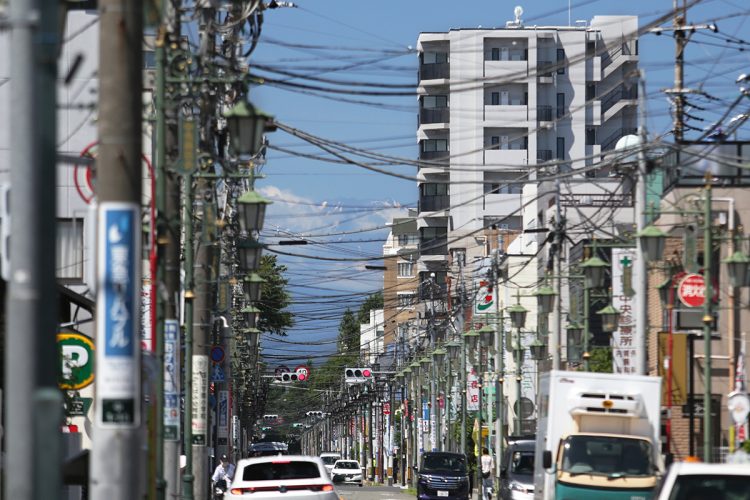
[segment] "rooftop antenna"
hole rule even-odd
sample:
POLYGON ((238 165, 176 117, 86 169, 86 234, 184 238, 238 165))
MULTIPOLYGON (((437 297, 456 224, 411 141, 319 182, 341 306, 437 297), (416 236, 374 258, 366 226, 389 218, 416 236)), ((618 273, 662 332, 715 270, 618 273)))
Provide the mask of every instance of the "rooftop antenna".
POLYGON ((522 22, 521 19, 522 14, 523 16, 523 8, 519 5, 514 8, 515 22, 516 25, 520 26, 522 22))

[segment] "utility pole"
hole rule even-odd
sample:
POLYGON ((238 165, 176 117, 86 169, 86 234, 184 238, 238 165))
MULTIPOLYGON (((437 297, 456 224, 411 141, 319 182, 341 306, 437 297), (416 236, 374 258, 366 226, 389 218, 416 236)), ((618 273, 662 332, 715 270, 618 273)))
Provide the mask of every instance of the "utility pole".
POLYGON ((27 499, 58 498, 60 490, 62 399, 57 383, 57 368, 60 363, 56 348, 57 314, 55 231, 56 211, 56 95, 58 36, 58 2, 51 0, 12 0, 10 4, 11 34, 11 84, 10 114, 13 118, 10 158, 12 194, 10 198, 11 223, 9 288, 6 303, 5 385, 4 390, 6 412, 4 490, 7 499, 27 499), (43 470, 45 478, 36 477, 43 470))
POLYGON ((706 172, 703 222, 704 226, 704 273, 705 291, 703 325, 704 353, 704 397, 703 460, 707 464, 713 462, 712 450, 713 446, 712 425, 712 353, 713 307, 713 298, 714 294, 712 281, 713 277, 711 259, 713 255, 712 220, 712 195, 711 172, 706 172))
POLYGON ((97 193, 98 197, 96 342, 97 346, 95 416, 90 463, 90 497, 96 499, 129 500, 143 495, 145 458, 141 439, 141 371, 139 321, 141 278, 140 267, 141 257, 142 109, 142 63, 143 9, 142 2, 137 0, 125 3, 113 0, 99 0, 100 39, 99 68, 99 145, 97 193))
MULTIPOLYGON (((636 238, 635 278, 638 289, 636 293, 636 332, 638 355, 638 375, 648 375, 648 327, 649 323, 648 314, 648 267, 642 239, 636 238)), ((641 69, 639 85, 641 86, 639 96, 640 117, 639 122, 639 147, 637 155, 637 169, 635 202, 636 234, 641 234, 647 225, 646 216, 647 192, 647 174, 646 147, 647 143, 645 75, 641 69)))
POLYGON ((500 475, 501 460, 504 452, 504 429, 505 413, 504 380, 504 320, 499 302, 499 285, 500 269, 499 269, 502 246, 498 245, 497 253, 495 255, 492 264, 495 310, 495 339, 496 353, 494 361, 494 368, 496 372, 495 393, 496 393, 495 408, 496 412, 495 443, 495 447, 497 455, 495 476, 499 479, 500 475))
POLYGON ((554 330, 550 338, 549 348, 552 356, 552 370, 560 370, 561 361, 562 331, 562 265, 565 223, 562 216, 561 204, 560 179, 558 175, 556 182, 555 219, 555 252, 553 256, 553 267, 556 287, 555 306, 553 313, 553 320, 554 330))
POLYGON ((193 470, 193 432, 192 434, 194 416, 193 405, 194 396, 193 383, 193 319, 195 290, 194 292, 195 282, 193 274, 194 257, 193 204, 192 175, 183 175, 183 218, 185 254, 184 258, 185 286, 185 329, 184 408, 183 442, 186 458, 185 472, 182 478, 182 487, 183 497, 187 500, 193 500, 194 477, 193 470))

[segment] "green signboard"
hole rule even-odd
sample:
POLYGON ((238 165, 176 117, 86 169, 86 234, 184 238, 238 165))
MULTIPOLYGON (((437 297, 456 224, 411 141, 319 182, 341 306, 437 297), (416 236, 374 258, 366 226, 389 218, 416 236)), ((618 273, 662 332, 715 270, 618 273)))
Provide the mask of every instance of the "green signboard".
POLYGON ((94 345, 92 339, 82 334, 76 333, 58 333, 57 339, 59 358, 59 388, 67 390, 77 390, 85 387, 91 384, 94 379, 94 345))

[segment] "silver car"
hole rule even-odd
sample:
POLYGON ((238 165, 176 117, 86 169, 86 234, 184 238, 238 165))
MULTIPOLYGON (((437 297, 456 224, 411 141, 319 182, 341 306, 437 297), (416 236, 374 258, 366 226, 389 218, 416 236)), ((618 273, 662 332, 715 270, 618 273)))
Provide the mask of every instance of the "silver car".
POLYGON ((240 460, 237 465, 234 479, 229 490, 225 495, 225 499, 247 500, 253 499, 314 500, 338 500, 338 496, 321 460, 316 457, 292 455, 276 456, 260 457, 240 460))

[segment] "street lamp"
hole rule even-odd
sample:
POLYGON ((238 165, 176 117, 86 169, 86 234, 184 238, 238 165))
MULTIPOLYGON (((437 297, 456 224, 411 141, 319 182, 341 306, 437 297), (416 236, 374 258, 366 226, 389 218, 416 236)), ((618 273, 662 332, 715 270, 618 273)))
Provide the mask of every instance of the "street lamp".
POLYGON ((263 143, 263 135, 268 130, 270 131, 276 129, 273 125, 273 117, 257 109, 250 103, 243 100, 223 114, 227 121, 227 126, 233 151, 239 155, 249 155, 254 156, 261 150, 263 143))
POLYGON ((493 344, 494 330, 492 327, 486 324, 476 333, 479 333, 482 346, 490 347, 493 344))
POLYGON ((550 286, 545 283, 545 285, 539 288, 535 294, 537 298, 540 313, 545 314, 551 313, 554 308, 554 304, 557 293, 550 286))
POLYGON ((546 356, 546 350, 547 346, 542 342, 538 339, 535 339, 529 346, 529 351, 530 349, 531 356, 534 361, 539 362, 544 360, 546 356))
POLYGON ((602 324, 602 331, 607 333, 611 333, 617 330, 617 328, 619 321, 620 312, 616 309, 609 303, 607 306, 600 310, 595 314, 601 316, 602 324))
POLYGON ((258 273, 250 273, 243 280, 243 294, 246 302, 251 303, 260 300, 261 296, 261 289, 262 285, 265 281, 258 273))
POLYGON ((256 190, 251 190, 242 194, 237 200, 237 207, 240 230, 246 234, 251 234, 256 231, 262 231, 267 206, 273 202, 264 198, 256 190))
POLYGON ((240 310, 244 321, 249 328, 255 328, 261 311, 256 307, 252 305, 249 305, 244 308, 240 310))
POLYGON ((511 321, 513 327, 519 329, 523 328, 525 325, 526 317, 528 310, 520 304, 520 297, 517 303, 507 308, 511 321))
POLYGON ((246 238, 238 241, 237 246, 239 266, 242 270, 247 272, 257 270, 259 267, 263 245, 256 241, 250 238, 246 238))
POLYGON ((653 262, 661 260, 663 255, 667 234, 655 226, 649 225, 636 235, 640 241, 646 261, 647 262, 653 262))
POLYGON ((582 337, 584 328, 581 324, 575 321, 571 321, 566 327, 567 335, 567 359, 568 363, 579 363, 581 360, 581 351, 582 337))
POLYGON ((742 287, 748 285, 748 270, 750 267, 750 258, 744 252, 737 250, 729 257, 722 260, 722 263, 726 264, 729 278, 732 287, 742 287))
POLYGON ((585 287, 590 289, 595 288, 601 288, 604 283, 604 274, 609 265, 596 255, 594 255, 579 265, 584 274, 585 287))
POLYGON ((476 331, 472 329, 465 333, 463 336, 465 340, 470 351, 477 351, 478 346, 480 337, 480 334, 476 331))

